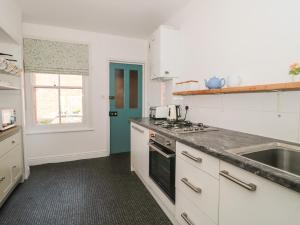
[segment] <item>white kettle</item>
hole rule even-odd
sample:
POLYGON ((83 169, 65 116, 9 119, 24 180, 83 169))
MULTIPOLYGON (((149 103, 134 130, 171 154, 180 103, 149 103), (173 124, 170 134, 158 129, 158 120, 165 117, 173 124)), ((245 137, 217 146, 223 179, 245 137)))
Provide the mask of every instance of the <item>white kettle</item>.
POLYGON ((181 117, 181 106, 179 105, 168 105, 168 111, 167 120, 172 121, 178 121, 181 117))

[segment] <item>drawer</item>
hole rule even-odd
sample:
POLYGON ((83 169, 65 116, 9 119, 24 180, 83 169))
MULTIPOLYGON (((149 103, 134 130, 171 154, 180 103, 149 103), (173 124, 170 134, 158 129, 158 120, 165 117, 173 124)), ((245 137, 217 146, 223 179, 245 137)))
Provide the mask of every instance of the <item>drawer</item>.
POLYGON ((198 150, 194 149, 179 142, 177 142, 176 145, 176 153, 179 157, 183 159, 192 165, 208 173, 218 179, 219 179, 219 159, 213 157, 198 150))
POLYGON ((9 191, 11 187, 12 183, 11 173, 9 165, 8 155, 7 154, 0 158, 0 201, 4 198, 9 191))
POLYGON ((15 147, 21 143, 21 136, 19 131, 18 133, 17 133, 0 142, 0 157, 1 157, 5 154, 10 150, 15 147))
POLYGON ((218 221, 218 216, 219 194, 219 180, 213 177, 199 169, 193 166, 184 160, 177 156, 176 161, 176 191, 179 190, 189 201, 194 203, 198 208, 212 219, 216 224, 218 221))
POLYGON ((199 209, 191 201, 187 199, 181 191, 177 191, 176 196, 176 218, 179 224, 184 225, 217 225, 199 209))

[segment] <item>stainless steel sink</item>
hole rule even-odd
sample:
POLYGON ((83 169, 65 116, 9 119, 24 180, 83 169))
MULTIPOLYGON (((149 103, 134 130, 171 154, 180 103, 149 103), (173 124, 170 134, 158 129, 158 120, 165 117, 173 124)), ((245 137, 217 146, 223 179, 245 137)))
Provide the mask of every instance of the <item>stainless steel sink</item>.
POLYGON ((258 145, 240 148, 228 150, 229 152, 240 155, 247 158, 281 170, 300 176, 300 147, 286 144, 277 142, 272 142, 274 143, 269 143, 261 145, 258 145))

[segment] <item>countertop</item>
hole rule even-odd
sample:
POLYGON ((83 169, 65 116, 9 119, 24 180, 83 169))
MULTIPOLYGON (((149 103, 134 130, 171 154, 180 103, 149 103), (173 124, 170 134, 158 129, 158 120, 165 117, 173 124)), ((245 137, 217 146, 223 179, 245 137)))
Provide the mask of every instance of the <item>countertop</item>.
POLYGON ((201 151, 212 156, 255 174, 276 183, 300 193, 300 177, 274 168, 238 155, 228 152, 228 150, 237 148, 274 142, 281 142, 300 146, 299 144, 291 143, 284 141, 235 131, 219 128, 218 131, 203 132, 199 133, 179 134, 170 133, 165 129, 154 125, 154 120, 147 118, 132 118, 130 121, 160 133, 166 136, 174 139, 186 145, 201 151))
POLYGON ((17 133, 21 128, 20 126, 16 126, 16 127, 11 128, 5 131, 0 131, 0 142, 17 133))

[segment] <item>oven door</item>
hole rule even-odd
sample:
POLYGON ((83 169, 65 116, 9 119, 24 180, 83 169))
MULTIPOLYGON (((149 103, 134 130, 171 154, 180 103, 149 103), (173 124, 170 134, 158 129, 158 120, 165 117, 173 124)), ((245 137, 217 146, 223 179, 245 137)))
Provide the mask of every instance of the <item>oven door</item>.
POLYGON ((176 156, 174 152, 160 145, 150 141, 149 146, 149 175, 160 188, 163 192, 164 191, 172 202, 175 203, 175 162, 176 156))

